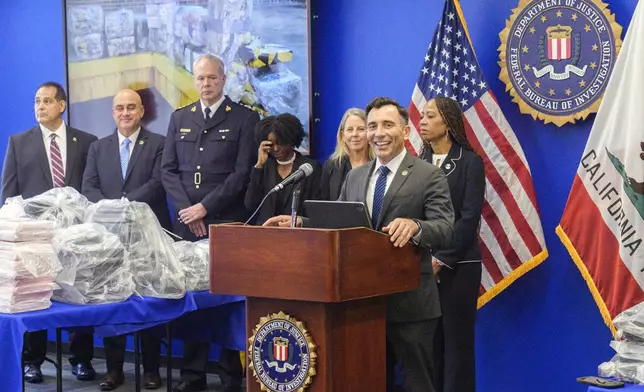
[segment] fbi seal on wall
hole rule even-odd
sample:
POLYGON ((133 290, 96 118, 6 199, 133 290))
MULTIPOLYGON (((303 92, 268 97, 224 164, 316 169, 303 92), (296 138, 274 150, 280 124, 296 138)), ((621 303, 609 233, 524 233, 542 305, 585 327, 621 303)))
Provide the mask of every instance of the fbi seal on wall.
POLYGON ((261 318, 255 328, 252 336, 249 340, 249 366, 263 391, 280 392, 303 392, 311 382, 313 377, 316 373, 316 347, 305 328, 303 323, 281 312, 261 318))
POLYGON ((606 4, 598 0, 519 0, 519 5, 506 23, 506 27, 500 34, 501 44, 499 48, 500 78, 523 113, 558 126, 581 119, 585 119, 589 114, 597 112, 610 75, 613 69, 617 55, 622 43, 621 39, 622 27, 616 23, 614 14, 610 12, 606 4))

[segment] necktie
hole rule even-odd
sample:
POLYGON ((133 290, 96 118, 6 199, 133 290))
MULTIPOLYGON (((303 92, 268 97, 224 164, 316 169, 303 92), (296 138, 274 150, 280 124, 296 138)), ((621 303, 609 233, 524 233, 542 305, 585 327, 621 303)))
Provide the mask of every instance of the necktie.
POLYGON ((65 179, 62 157, 58 144, 56 141, 56 134, 52 134, 50 144, 50 156, 52 173, 53 187, 65 187, 64 177, 65 179))
POLYGON ((377 229, 375 226, 377 223, 384 198, 386 189, 387 177, 389 170, 387 166, 381 166, 379 169, 379 174, 376 182, 373 200, 372 214, 371 216, 373 229, 377 229))
POLYGON ((120 150, 120 157, 121 165, 122 177, 124 181, 125 179, 130 155, 129 152, 129 146, 131 142, 129 138, 125 138, 127 139, 124 139, 120 150))
POLYGON ((208 106, 207 109, 206 107, 204 111, 205 113, 205 117, 204 117, 206 124, 210 118, 210 115, 212 111, 211 110, 208 106))

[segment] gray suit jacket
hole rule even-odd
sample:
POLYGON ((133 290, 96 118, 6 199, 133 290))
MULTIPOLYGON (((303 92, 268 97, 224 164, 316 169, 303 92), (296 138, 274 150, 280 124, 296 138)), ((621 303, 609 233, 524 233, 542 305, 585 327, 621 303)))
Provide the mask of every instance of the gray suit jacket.
MULTIPOLYGON (((441 316, 437 286, 434 277, 431 262, 431 252, 448 246, 452 242, 454 215, 447 180, 442 170, 407 153, 385 195, 378 222, 372 226, 378 230, 387 225, 396 218, 407 218, 415 220, 422 228, 422 234, 417 245, 421 250, 421 284, 418 290, 392 295, 388 298, 387 319, 394 322, 408 322, 425 320, 441 316)), ((343 186, 339 200, 366 202, 368 182, 375 166, 375 160, 369 164, 354 169, 349 172, 343 186)))

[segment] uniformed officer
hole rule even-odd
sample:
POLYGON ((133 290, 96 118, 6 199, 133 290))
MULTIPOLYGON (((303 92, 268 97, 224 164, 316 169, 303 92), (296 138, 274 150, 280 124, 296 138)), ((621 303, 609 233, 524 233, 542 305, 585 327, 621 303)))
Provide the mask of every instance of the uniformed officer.
MULTIPOLYGON (((250 171, 256 160, 257 148, 254 139, 254 128, 259 119, 258 114, 234 102, 223 94, 226 79, 223 61, 216 56, 206 55, 197 59, 193 65, 195 85, 201 100, 176 111, 171 115, 162 161, 162 181, 176 212, 173 226, 175 233, 186 240, 194 241, 207 235, 208 224, 245 220, 249 215, 244 205, 244 195, 249 182, 250 171)), ((173 392, 189 392, 207 390, 205 373, 210 345, 206 342, 185 341, 180 383, 173 388, 173 392)), ((223 348, 219 364, 219 370, 224 392, 241 392, 242 370, 238 352, 223 348)))

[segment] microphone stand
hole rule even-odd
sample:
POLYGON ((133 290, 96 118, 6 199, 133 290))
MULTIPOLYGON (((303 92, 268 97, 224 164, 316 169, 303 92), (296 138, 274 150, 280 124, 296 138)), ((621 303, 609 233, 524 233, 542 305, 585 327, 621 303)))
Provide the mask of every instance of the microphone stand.
POLYGON ((291 228, 295 228, 296 227, 297 219, 297 208, 299 203, 299 199, 301 188, 300 183, 294 184, 292 196, 291 217, 291 228))

